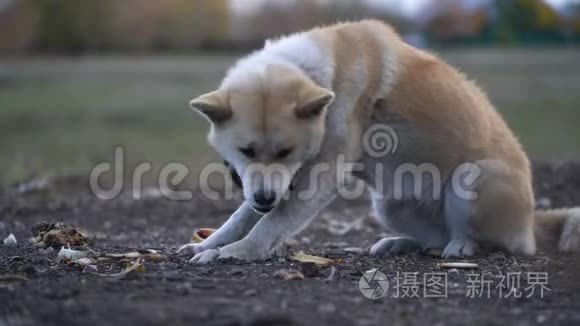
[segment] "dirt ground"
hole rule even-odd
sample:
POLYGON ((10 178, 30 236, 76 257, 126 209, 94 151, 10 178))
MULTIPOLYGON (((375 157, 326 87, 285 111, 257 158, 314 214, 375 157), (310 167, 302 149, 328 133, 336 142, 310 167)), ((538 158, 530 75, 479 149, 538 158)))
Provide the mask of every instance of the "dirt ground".
MULTIPOLYGON (((364 325, 388 324, 399 325, 521 325, 538 324, 563 325, 580 324, 580 255, 572 255, 520 257, 497 253, 468 260, 479 265, 477 270, 444 270, 437 266, 441 259, 423 254, 375 259, 363 252, 382 235, 370 217, 369 209, 360 203, 337 202, 296 239, 292 249, 339 260, 335 265, 322 267, 281 258, 251 264, 229 261, 203 266, 188 266, 188 258, 175 255, 175 249, 189 241, 193 228, 219 226, 236 205, 231 202, 213 202, 201 199, 179 202, 153 198, 136 201, 125 195, 113 201, 101 201, 89 193, 85 177, 68 176, 54 179, 43 189, 10 188, 0 193, 0 235, 2 239, 12 232, 20 242, 14 246, 0 245, 0 325, 159 325, 292 325, 309 324, 364 325), (28 242, 31 226, 41 221, 60 221, 80 227, 94 238, 91 248, 101 252, 126 252, 141 248, 156 249, 168 257, 163 261, 146 261, 144 273, 132 273, 119 280, 87 273, 56 260, 57 251, 38 249, 28 242), (386 296, 377 300, 366 299, 359 290, 359 281, 364 272, 375 268, 386 274, 391 284, 386 296), (431 288, 422 282, 427 273, 444 273, 447 277, 447 298, 424 298, 425 292, 431 288), (480 298, 468 298, 471 276, 483 273, 493 280, 488 299, 486 293, 480 298), (543 296, 537 291, 528 299, 525 289, 534 273, 547 273, 549 280, 543 296), (510 272, 521 274, 521 282, 509 298, 498 285, 501 276, 510 272), (286 281, 273 276, 279 269, 296 269, 304 273, 305 279, 286 281), (418 272, 418 285, 400 279, 412 272, 418 272), (404 297, 405 288, 418 291, 420 298, 404 297), (333 221, 349 222, 360 221, 344 229, 347 224, 333 221), (520 289, 523 295, 516 297, 520 289)), ((536 194, 542 206, 558 207, 580 205, 580 163, 569 162, 561 164, 536 163, 534 167, 536 194)), ((115 263, 98 263, 100 273, 117 273, 122 267, 115 263)))

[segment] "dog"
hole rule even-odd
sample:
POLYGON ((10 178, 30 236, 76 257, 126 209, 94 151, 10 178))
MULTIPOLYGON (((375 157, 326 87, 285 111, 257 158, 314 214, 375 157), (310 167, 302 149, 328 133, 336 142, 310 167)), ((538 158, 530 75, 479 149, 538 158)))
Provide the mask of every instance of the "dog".
POLYGON ((394 236, 382 239, 370 248, 370 254, 376 256, 401 254, 430 249, 440 249, 444 258, 470 256, 486 248, 497 248, 516 254, 532 255, 538 250, 580 251, 580 208, 535 212, 530 163, 520 144, 486 96, 475 83, 434 55, 406 44, 388 24, 372 20, 317 28, 266 42, 265 47, 238 61, 229 71, 218 90, 191 100, 190 106, 208 120, 211 126, 208 142, 231 165, 243 186, 244 202, 222 227, 200 244, 187 244, 177 251, 194 254, 191 263, 203 264, 227 257, 250 261, 268 259, 289 238, 304 229, 317 214, 339 195, 341 187, 352 177, 362 180, 370 190, 376 220, 394 236), (369 134, 369 130, 380 130, 396 139, 382 140, 384 145, 391 145, 386 153, 378 153, 370 147, 381 144, 381 139, 369 134), (343 167, 341 163, 359 166, 356 170, 343 167))

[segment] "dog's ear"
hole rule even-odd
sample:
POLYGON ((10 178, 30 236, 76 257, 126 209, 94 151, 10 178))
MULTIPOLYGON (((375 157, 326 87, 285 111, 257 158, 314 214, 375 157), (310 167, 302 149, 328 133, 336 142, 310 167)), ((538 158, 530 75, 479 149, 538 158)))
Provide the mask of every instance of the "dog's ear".
POLYGON ((333 92, 327 89, 317 86, 310 86, 305 90, 304 90, 300 96, 299 104, 296 108, 295 113, 298 118, 303 119, 309 119, 322 116, 326 109, 332 102, 334 100, 335 96, 333 92))
POLYGON ((212 124, 221 124, 232 118, 233 113, 227 102, 226 94, 222 91, 218 90, 199 97, 190 101, 189 106, 202 115, 212 124))

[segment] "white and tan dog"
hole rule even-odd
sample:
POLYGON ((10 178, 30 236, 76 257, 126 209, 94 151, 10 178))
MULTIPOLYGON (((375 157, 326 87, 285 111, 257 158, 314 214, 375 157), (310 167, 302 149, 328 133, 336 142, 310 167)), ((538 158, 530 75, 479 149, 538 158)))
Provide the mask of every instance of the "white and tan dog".
POLYGON ((228 73, 219 89, 191 101, 190 105, 212 123, 208 141, 232 166, 241 177, 245 201, 223 226, 203 243, 185 245, 179 251, 194 253, 193 263, 205 263, 221 258, 233 257, 245 260, 265 260, 290 237, 302 230, 339 192, 340 186, 349 175, 338 166, 339 158, 363 166, 355 175, 366 183, 373 192, 373 203, 378 221, 396 236, 380 240, 370 249, 371 255, 396 254, 431 248, 443 249, 443 257, 472 255, 478 247, 491 246, 515 253, 534 254, 537 248, 580 251, 580 209, 535 212, 529 162, 518 141, 482 91, 455 69, 430 54, 405 44, 389 26, 377 21, 364 21, 320 28, 267 42, 264 48, 240 60, 228 73), (366 152, 364 144, 367 131, 375 126, 386 126, 396 135, 397 149, 383 155, 366 152))

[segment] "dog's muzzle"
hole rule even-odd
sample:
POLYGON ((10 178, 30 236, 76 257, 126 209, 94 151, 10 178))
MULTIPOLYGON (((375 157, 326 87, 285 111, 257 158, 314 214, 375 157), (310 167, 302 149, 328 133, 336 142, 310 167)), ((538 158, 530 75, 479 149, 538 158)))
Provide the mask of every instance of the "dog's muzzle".
MULTIPOLYGON (((224 165, 229 169, 232 180, 236 186, 243 189, 243 184, 241 179, 239 175, 234 168, 228 161, 224 160, 224 165)), ((297 173, 293 179, 289 186, 290 191, 294 190, 295 186, 294 182, 295 182, 297 173)))

